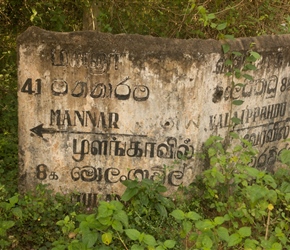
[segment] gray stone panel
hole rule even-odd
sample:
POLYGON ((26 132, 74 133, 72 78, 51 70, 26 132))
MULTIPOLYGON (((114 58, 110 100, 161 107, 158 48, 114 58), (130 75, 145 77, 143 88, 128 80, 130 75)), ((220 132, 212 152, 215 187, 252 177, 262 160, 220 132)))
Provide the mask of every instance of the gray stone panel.
POLYGON ((172 193, 180 184, 187 186, 205 165, 195 155, 201 148, 204 141, 211 135, 219 135, 224 137, 231 131, 236 131, 244 138, 249 139, 260 151, 260 155, 252 162, 255 167, 272 171, 278 164, 276 157, 281 149, 288 147, 288 143, 283 140, 289 137, 289 113, 288 94, 290 90, 289 51, 290 35, 268 36, 253 38, 243 38, 229 41, 231 51, 240 51, 243 57, 235 57, 222 53, 222 45, 225 41, 191 39, 189 40, 167 39, 136 35, 115 35, 92 32, 55 33, 31 27, 18 38, 18 62, 19 142, 20 189, 24 191, 35 187, 37 183, 50 184, 55 191, 64 192, 76 191, 81 193, 82 200, 86 203, 93 203, 98 195, 117 194, 121 195, 124 190, 121 180, 140 178, 161 179, 172 193), (235 80, 235 84, 245 84, 233 86, 231 77, 224 75, 232 70, 232 66, 227 66, 226 60, 231 59, 237 69, 242 69, 246 63, 245 58, 251 49, 260 53, 262 57, 256 62, 257 70, 249 73, 253 75, 254 80, 235 80), (241 123, 233 128, 231 121, 233 115, 241 119, 241 123), (238 106, 231 104, 235 100, 244 100, 243 104, 238 106), (186 162, 179 159, 186 158, 186 162))

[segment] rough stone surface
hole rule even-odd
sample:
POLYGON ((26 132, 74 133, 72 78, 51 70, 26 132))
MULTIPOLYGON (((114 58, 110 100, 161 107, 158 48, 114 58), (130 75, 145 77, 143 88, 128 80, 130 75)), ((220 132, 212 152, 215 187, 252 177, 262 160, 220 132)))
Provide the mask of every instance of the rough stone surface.
POLYGON ((122 194, 124 187, 121 180, 140 178, 162 179, 172 193, 179 184, 188 185, 204 166, 194 154, 200 150, 203 142, 211 135, 219 135, 224 136, 231 131, 236 131, 243 137, 250 140, 261 152, 252 164, 257 168, 271 170, 278 166, 276 157, 281 149, 288 147, 284 139, 288 138, 290 115, 287 97, 290 90, 290 77, 289 73, 290 53, 289 49, 290 35, 237 39, 229 42, 231 51, 238 51, 242 53, 242 57, 231 56, 222 52, 222 42, 214 40, 189 40, 167 39, 136 35, 115 35, 92 32, 59 33, 46 31, 32 26, 18 38, 19 116, 19 145, 20 189, 24 191, 35 187, 37 183, 50 184, 55 191, 64 192, 78 191, 81 195, 79 199, 88 204, 94 204, 98 195, 122 194), (252 48, 263 56, 256 62, 257 70, 248 74, 253 74, 254 80, 240 80, 234 83, 245 84, 233 86, 231 77, 225 76, 233 67, 227 65, 227 59, 231 59, 236 69, 242 69, 246 63, 245 59, 252 48), (238 117, 242 122, 233 128, 230 117, 238 117), (236 106, 231 103, 235 100, 243 100, 243 104, 236 106), (188 160, 175 163, 182 156, 188 160))

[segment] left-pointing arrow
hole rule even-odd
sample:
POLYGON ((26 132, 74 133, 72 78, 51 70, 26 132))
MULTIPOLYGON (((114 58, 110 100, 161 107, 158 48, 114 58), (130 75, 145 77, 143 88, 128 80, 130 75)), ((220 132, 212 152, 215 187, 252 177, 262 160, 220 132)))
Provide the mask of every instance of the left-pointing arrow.
POLYGON ((43 124, 41 124, 29 130, 31 131, 37 135, 41 137, 43 137, 43 134, 52 134, 57 132, 59 132, 54 129, 50 128, 43 128, 43 124))
POLYGON ((147 135, 134 134, 110 133, 106 133, 90 131, 91 132, 79 131, 72 131, 62 130, 58 130, 51 128, 43 128, 43 124, 41 124, 31 129, 30 130, 30 131, 43 138, 43 134, 50 134, 61 133, 80 134, 89 134, 105 136, 119 136, 136 137, 134 136, 141 137, 147 137, 147 135))

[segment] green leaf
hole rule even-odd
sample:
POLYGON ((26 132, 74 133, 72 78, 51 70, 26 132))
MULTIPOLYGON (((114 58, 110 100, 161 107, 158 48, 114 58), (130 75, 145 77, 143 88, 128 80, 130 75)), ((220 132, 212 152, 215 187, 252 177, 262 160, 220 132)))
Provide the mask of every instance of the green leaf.
POLYGON ((216 155, 216 149, 212 147, 211 146, 208 150, 208 154, 210 158, 211 157, 215 155, 216 155))
POLYGON ((228 242, 228 246, 230 247, 234 246, 238 244, 242 241, 242 237, 240 237, 240 235, 236 233, 235 233, 231 235, 230 236, 228 242))
POLYGON ((202 231, 210 229, 214 227, 215 226, 213 222, 207 219, 203 221, 197 221, 196 224, 197 229, 198 229, 202 231))
POLYGON ((121 198, 123 201, 128 201, 133 197, 139 192, 139 189, 138 188, 130 189, 132 188, 127 188, 121 198))
POLYGON ((106 245, 110 245, 112 241, 112 234, 109 232, 107 232, 101 235, 103 236, 100 238, 102 238, 102 242, 106 245))
POLYGON ((176 241, 172 240, 166 240, 164 243, 164 245, 165 247, 170 249, 175 247, 176 241))
POLYGON ((286 149, 283 149, 280 154, 280 156, 279 156, 282 163, 288 165, 289 167, 290 163, 290 150, 286 149))
POLYGON ((1 227, 5 229, 3 230, 6 230, 14 226, 15 224, 15 222, 11 221, 2 221, 2 223, 1 227))
POLYGON ((16 195, 14 196, 10 198, 9 197, 9 201, 13 207, 18 201, 18 195, 16 195))
POLYGON ((192 229, 192 223, 190 221, 184 220, 182 223, 182 229, 183 229, 185 234, 189 233, 192 229))
POLYGON ((230 49, 230 46, 227 42, 226 44, 222 44, 222 49, 224 54, 228 53, 230 49))
POLYGON ((256 249, 256 248, 259 243, 258 241, 250 239, 246 239, 244 244, 245 250, 250 249, 248 250, 252 249, 256 249))
POLYGON ((202 218, 199 214, 193 211, 189 211, 191 212, 186 213, 185 217, 194 221, 196 221, 202 218))
POLYGON ((237 105, 238 106, 243 104, 245 102, 242 100, 235 100, 231 103, 233 103, 233 105, 237 105))
POLYGON ((214 218, 214 222, 216 225, 220 225, 224 223, 225 220, 224 217, 222 217, 218 216, 214 218))
POLYGON ((255 65, 251 64, 246 64, 244 68, 242 69, 245 70, 256 70, 257 68, 255 65))
POLYGON ((123 227, 121 222, 118 220, 114 220, 112 223, 112 228, 119 232, 122 232, 123 231, 123 227))
POLYGON ((126 229, 125 232, 128 237, 132 240, 138 240, 140 236, 140 232, 138 230, 134 229, 126 229))
POLYGON ((208 235, 205 235, 202 240, 202 244, 204 248, 202 249, 212 249, 213 243, 211 239, 208 235))
POLYGON ((234 38, 234 36, 232 35, 225 35, 224 38, 226 39, 233 40, 234 38))
POLYGON ((216 29, 220 31, 221 30, 225 29, 227 27, 227 23, 225 22, 226 23, 222 23, 218 25, 216 29))
POLYGON ((82 238, 83 242, 87 247, 88 248, 92 248, 97 241, 98 237, 98 233, 94 232, 87 232, 83 234, 82 238))
POLYGON ((233 61, 229 59, 228 59, 225 61, 225 65, 228 66, 232 66, 233 65, 233 61))
POLYGON ((117 210, 113 216, 114 219, 119 221, 123 223, 122 224, 126 227, 128 227, 128 216, 126 212, 122 210, 119 210, 118 212, 117 210))
POLYGON ((232 54, 238 57, 242 56, 243 54, 241 52, 235 51, 233 52, 232 53, 232 54))
POLYGON ((167 217, 168 216, 167 211, 164 205, 160 204, 161 203, 156 203, 155 206, 156 210, 158 211, 159 215, 163 217, 167 217))
POLYGON ((251 236, 251 228, 249 227, 243 227, 239 229, 238 232, 239 234, 242 238, 251 236))
POLYGON ((211 20, 216 18, 215 14, 213 13, 211 13, 207 15, 207 18, 211 20))
POLYGON ((12 212, 15 217, 16 215, 16 217, 21 219, 22 217, 22 210, 18 207, 14 207, 16 208, 12 208, 12 212))
POLYGON ((134 244, 131 248, 131 250, 144 250, 144 247, 136 244, 134 244))
POLYGON ((250 52, 251 56, 252 56, 257 60, 261 58, 261 55, 259 53, 252 51, 250 52))
POLYGON ((217 230, 218 236, 223 240, 227 242, 229 241, 229 236, 228 229, 227 229, 224 227, 219 227, 217 230))
POLYGON ((231 120, 234 124, 239 125, 237 124, 241 124, 241 119, 240 119, 236 117, 232 117, 231 120))
POLYGON ((111 217, 105 217, 103 218, 98 218, 98 221, 103 225, 107 225, 105 226, 111 225, 112 222, 111 217))
POLYGON ((181 220, 185 219, 185 213, 181 210, 177 209, 173 211, 169 214, 172 215, 175 219, 179 220, 181 220))
POLYGON ((283 249, 281 244, 276 242, 277 243, 273 243, 270 250, 282 250, 283 249))
POLYGON ((143 237, 143 242, 149 246, 155 246, 157 244, 155 238, 151 235, 145 234, 144 239, 143 237))
POLYGON ((243 74, 243 77, 248 80, 253 81, 254 80, 252 76, 248 74, 243 74))

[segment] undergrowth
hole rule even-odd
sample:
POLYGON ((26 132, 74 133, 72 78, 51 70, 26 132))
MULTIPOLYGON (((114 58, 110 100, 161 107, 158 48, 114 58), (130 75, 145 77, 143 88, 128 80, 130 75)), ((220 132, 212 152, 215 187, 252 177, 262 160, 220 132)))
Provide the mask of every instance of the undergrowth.
POLYGON ((167 249, 183 250, 188 249, 270 249, 290 249, 290 184, 289 151, 283 150, 279 158, 286 167, 278 169, 275 173, 268 173, 249 166, 257 153, 250 143, 233 133, 231 137, 231 147, 225 147, 224 139, 217 136, 210 137, 204 144, 204 152, 200 157, 207 158, 210 166, 200 174, 189 187, 180 187, 176 193, 169 197, 162 195, 167 189, 161 183, 148 179, 123 181, 126 189, 120 201, 113 200, 109 202, 100 201, 97 208, 86 208, 78 204, 72 204, 70 198, 59 194, 54 195, 46 186, 38 186, 34 193, 28 193, 23 196, 18 195, 9 196, 3 185, 0 189, 0 249, 51 249, 55 250, 94 249, 102 250, 113 249, 154 249, 158 250, 167 249))

